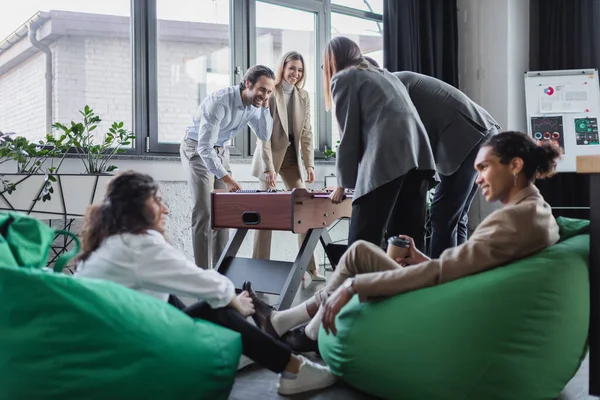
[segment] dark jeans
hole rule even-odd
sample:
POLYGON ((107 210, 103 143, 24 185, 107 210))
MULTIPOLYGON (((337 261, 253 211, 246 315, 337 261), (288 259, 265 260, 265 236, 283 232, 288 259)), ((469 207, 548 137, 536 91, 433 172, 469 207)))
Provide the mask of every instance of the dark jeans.
POLYGON ((391 218, 386 231, 386 238, 400 234, 410 236, 414 241, 417 248, 424 253, 425 249, 425 229, 427 193, 429 188, 430 175, 418 170, 414 170, 407 173, 396 202, 395 209, 398 213, 394 218, 391 218))
POLYGON ((430 258, 438 258, 444 250, 466 242, 468 234, 468 213, 478 188, 475 182, 477 174, 474 164, 480 146, 478 144, 469 154, 458 169, 452 175, 446 176, 440 175, 440 182, 436 187, 432 203, 430 207, 430 217, 432 233, 430 251, 430 258))
POLYGON ((398 196, 401 190, 406 175, 398 178, 381 186, 361 197, 353 201, 348 240, 348 246, 358 240, 364 240, 372 243, 381 246, 386 228, 394 230, 397 224, 397 220, 402 218, 405 210, 397 206, 398 196))
POLYGON ((169 299, 169 303, 193 318, 207 320, 237 332, 241 334, 243 354, 262 366, 276 373, 280 373, 284 370, 290 359, 292 353, 290 348, 282 342, 265 333, 254 325, 248 322, 240 313, 233 309, 228 307, 215 309, 211 308, 209 304, 203 301, 198 302, 186 307, 184 303, 175 296, 171 295, 169 299))

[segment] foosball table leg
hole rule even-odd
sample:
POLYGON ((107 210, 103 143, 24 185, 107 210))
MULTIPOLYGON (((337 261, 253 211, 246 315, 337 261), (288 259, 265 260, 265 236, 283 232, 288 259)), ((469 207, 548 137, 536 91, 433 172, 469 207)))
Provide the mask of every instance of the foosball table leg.
POLYGON ((310 229, 307 233, 288 276, 280 293, 277 310, 284 310, 290 307, 296 295, 303 276, 306 271, 311 258, 313 255, 322 233, 323 229, 310 229))
POLYGON ((328 258, 330 262, 332 268, 334 271, 341 257, 346 250, 348 245, 344 244, 334 243, 331 238, 327 230, 323 228, 320 238, 321 243, 328 258))
POLYGON ((219 259, 214 269, 218 272, 223 273, 222 269, 226 269, 226 263, 230 262, 231 258, 235 257, 240 248, 247 233, 249 229, 237 229, 234 234, 230 238, 219 259))

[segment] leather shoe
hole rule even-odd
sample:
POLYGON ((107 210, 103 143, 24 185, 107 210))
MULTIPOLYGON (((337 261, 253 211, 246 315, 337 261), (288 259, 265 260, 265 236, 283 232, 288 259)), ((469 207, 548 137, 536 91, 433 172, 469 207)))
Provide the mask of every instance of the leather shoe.
POLYGON ((271 306, 259 298, 254 290, 250 281, 245 281, 242 286, 242 290, 247 291, 254 304, 255 312, 252 316, 255 323, 261 330, 270 335, 276 338, 279 338, 279 336, 273 327, 270 317, 275 308, 271 306))
POLYGON ((282 341, 290 346, 293 351, 299 353, 315 352, 315 353, 319 354, 318 341, 310 339, 306 335, 304 326, 291 330, 282 336, 282 341))

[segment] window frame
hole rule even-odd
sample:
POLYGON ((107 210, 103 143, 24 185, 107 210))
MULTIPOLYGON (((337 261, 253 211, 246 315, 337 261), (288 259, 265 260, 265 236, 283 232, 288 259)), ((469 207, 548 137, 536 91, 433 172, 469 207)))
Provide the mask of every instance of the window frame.
MULTIPOLYGON (((130 35, 132 66, 132 129, 136 137, 132 147, 125 149, 124 156, 146 156, 150 155, 179 156, 179 143, 160 142, 158 128, 158 39, 157 0, 130 0, 130 35)), ((315 13, 315 48, 317 61, 331 37, 331 12, 383 23, 383 15, 339 5, 331 4, 331 0, 229 0, 230 68, 230 84, 235 85, 239 83, 247 69, 256 62, 256 1, 308 12, 315 13)), ((311 112, 316 113, 317 126, 313 126, 316 144, 315 159, 324 158, 323 152, 327 148, 332 149, 332 114, 326 111, 323 91, 317 89, 323 87, 323 75, 316 64, 314 74, 317 87, 315 94, 315 104, 311 104, 311 112)), ((233 158, 251 158, 256 142, 255 136, 247 126, 232 141, 232 145, 228 147, 233 158)), ((182 140, 185 132, 181 132, 182 140)))
MULTIPOLYGON (((315 50, 317 55, 322 51, 327 41, 322 35, 324 23, 327 19, 325 16, 324 4, 320 1, 308 0, 250 0, 249 27, 249 46, 250 61, 249 65, 254 65, 256 61, 256 5, 257 1, 262 3, 275 5, 305 12, 313 13, 315 17, 315 50)), ((246 153, 247 157, 252 157, 256 144, 257 138, 249 129, 245 129, 244 138, 249 144, 248 152, 246 153)), ((324 95, 322 91, 316 89, 315 94, 315 104, 311 104, 311 114, 324 109, 324 95)), ((317 126, 312 126, 314 136, 316 132, 326 132, 327 116, 320 112, 317 116, 317 126)), ((323 77, 316 62, 315 69, 310 73, 314 74, 316 87, 318 88, 323 86, 323 77)), ((319 150, 323 147, 320 142, 321 139, 326 140, 326 135, 319 135, 314 138, 319 145, 315 150, 315 155, 323 156, 319 150)))
MULTIPOLYGON (((158 46, 156 4, 157 0, 131 0, 133 75, 133 118, 136 137, 134 148, 128 149, 126 154, 135 155, 167 155, 177 156, 179 152, 179 143, 167 143, 158 141, 158 67, 157 50, 158 46)), ((322 54, 326 45, 331 38, 331 12, 383 23, 383 15, 339 5, 332 4, 330 0, 229 0, 230 13, 229 20, 230 44, 230 84, 235 85, 239 83, 247 69, 256 62, 256 1, 308 12, 315 13, 315 54, 322 54)), ((315 159, 322 159, 324 150, 333 148, 332 137, 332 113, 325 111, 324 91, 317 89, 323 87, 323 75, 315 64, 316 85, 315 104, 311 104, 311 112, 316 113, 317 126, 313 127, 316 142, 315 159)), ((229 148, 233 161, 237 158, 251 158, 256 142, 255 136, 247 126, 232 140, 232 144, 229 148)), ((180 132, 183 139, 184 132, 180 132)))

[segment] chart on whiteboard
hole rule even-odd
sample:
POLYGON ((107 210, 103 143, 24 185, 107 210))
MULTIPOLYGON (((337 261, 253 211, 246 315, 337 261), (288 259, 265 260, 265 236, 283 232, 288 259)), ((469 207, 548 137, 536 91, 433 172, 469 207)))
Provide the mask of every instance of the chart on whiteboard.
POLYGON ((539 143, 545 140, 551 140, 560 147, 565 154, 564 132, 563 125, 563 116, 538 116, 536 117, 531 117, 531 124, 532 136, 539 143))
POLYGON ((578 146, 595 145, 600 145, 599 137, 598 124, 597 118, 593 117, 586 117, 584 118, 575 118, 574 123, 575 124, 576 142, 578 146))
POLYGON ((578 86, 561 84, 553 85, 546 85, 540 84, 538 93, 539 109, 539 114, 564 113, 586 113, 589 106, 588 99, 588 89, 592 89, 592 86, 578 86))
POLYGON ((594 69, 574 70, 542 71, 529 71, 525 73, 525 94, 527 123, 527 132, 539 145, 546 140, 550 140, 562 148, 563 156, 557 161, 557 172, 576 172, 576 161, 578 156, 600 154, 600 130, 598 125, 600 118, 600 83, 598 70, 594 69))

